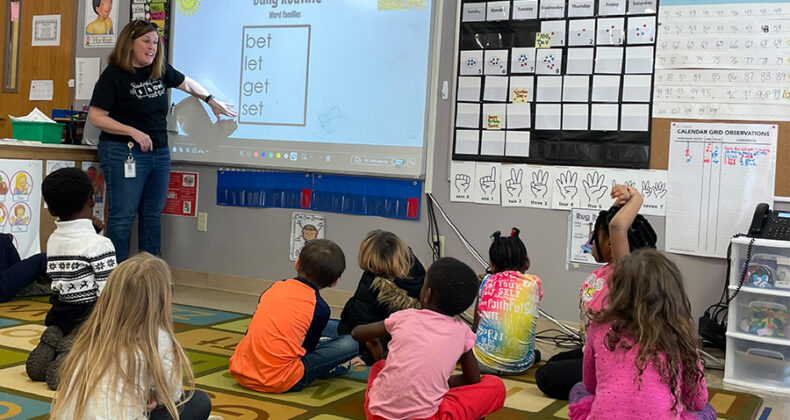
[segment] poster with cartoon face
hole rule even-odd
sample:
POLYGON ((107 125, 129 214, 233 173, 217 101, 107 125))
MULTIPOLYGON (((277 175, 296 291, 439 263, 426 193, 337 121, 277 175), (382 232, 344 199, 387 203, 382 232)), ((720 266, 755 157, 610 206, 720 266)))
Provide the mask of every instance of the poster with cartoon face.
POLYGON ((294 212, 292 215, 292 222, 290 252, 290 257, 291 261, 295 261, 304 246, 311 241, 325 238, 325 217, 321 215, 312 213, 294 212))
POLYGON ((25 258, 29 257, 40 252, 40 241, 39 236, 41 204, 41 175, 43 171, 43 162, 34 160, 0 159, 0 232, 13 234, 20 257, 25 258))
POLYGON ((117 33, 121 30, 117 27, 118 17, 118 9, 119 5, 117 0, 85 0, 85 17, 84 40, 83 46, 88 48, 105 47, 112 47, 115 43, 117 33))

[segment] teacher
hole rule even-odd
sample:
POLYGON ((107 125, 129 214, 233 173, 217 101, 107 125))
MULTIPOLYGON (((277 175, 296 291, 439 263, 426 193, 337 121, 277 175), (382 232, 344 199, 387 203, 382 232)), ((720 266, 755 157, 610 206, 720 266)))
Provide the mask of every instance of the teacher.
POLYGON ((170 156, 167 144, 166 117, 168 110, 167 89, 174 87, 205 101, 216 116, 236 117, 237 113, 229 105, 219 101, 197 82, 184 75, 165 62, 156 24, 141 20, 134 20, 124 27, 109 58, 109 64, 97 81, 90 103, 89 121, 101 130, 98 154, 107 185, 109 212, 107 235, 114 244, 118 263, 128 258, 131 227, 138 214, 138 249, 159 256, 161 239, 161 214, 165 204, 170 174, 170 156))

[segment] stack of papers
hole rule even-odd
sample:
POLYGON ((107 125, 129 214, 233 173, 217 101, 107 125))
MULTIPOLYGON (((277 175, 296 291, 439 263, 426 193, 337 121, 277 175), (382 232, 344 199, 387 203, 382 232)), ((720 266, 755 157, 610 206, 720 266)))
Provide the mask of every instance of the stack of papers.
POLYGON ((9 115, 9 118, 13 121, 40 122, 57 123, 51 119, 45 114, 36 107, 35 109, 25 116, 20 117, 16 117, 9 115))

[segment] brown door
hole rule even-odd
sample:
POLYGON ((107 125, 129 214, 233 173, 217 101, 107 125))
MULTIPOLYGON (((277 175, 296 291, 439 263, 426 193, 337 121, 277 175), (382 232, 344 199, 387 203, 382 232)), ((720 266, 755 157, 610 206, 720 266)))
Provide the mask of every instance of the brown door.
MULTIPOLYGON (((76 3, 68 0, 20 0, 20 14, 19 18, 20 30, 18 91, 14 93, 3 92, 0 88, 0 138, 12 138, 12 128, 7 115, 19 116, 28 114, 35 106, 50 117, 52 108, 65 109, 70 108, 72 92, 68 85, 73 66, 73 39, 76 3), (61 15, 60 46, 32 46, 32 21, 34 15, 61 15), (31 80, 53 80, 54 93, 52 101, 29 101, 31 80)), ((9 0, 0 0, 0 41, 3 45, 0 49, 0 69, 5 68, 6 45, 9 41, 9 0)))

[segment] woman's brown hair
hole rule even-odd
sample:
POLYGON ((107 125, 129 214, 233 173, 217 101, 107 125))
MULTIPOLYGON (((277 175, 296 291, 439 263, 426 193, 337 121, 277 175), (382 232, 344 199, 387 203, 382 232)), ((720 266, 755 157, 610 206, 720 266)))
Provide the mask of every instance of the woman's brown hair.
MULTIPOLYGON (((156 24, 143 20, 136 19, 130 22, 120 32, 113 50, 109 56, 109 64, 120 68, 129 73, 134 73, 135 69, 132 63, 133 45, 134 40, 150 32, 157 32, 158 27, 156 24)), ((152 80, 161 78, 165 70, 165 64, 161 37, 157 34, 157 51, 151 66, 151 71, 148 79, 152 80)))
POLYGON ((363 240, 360 246, 358 257, 358 263, 361 269, 366 270, 383 277, 408 279, 411 265, 411 253, 407 245, 395 234, 387 231, 375 230, 368 233, 363 240))
POLYGON ((692 319, 690 303, 686 294, 681 273, 676 265, 660 252, 650 249, 641 249, 617 263, 609 284, 608 307, 593 319, 598 322, 611 322, 611 328, 604 340, 606 347, 613 352, 618 347, 630 350, 634 345, 626 337, 632 339, 639 347, 635 363, 640 376, 651 363, 668 386, 673 396, 673 412, 677 411, 678 402, 688 407, 696 394, 699 381, 703 374, 699 366, 699 337, 692 319), (665 360, 661 358, 660 354, 665 354, 665 360))

